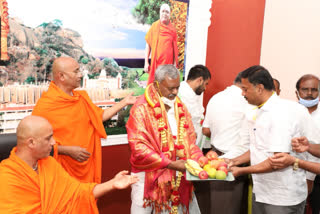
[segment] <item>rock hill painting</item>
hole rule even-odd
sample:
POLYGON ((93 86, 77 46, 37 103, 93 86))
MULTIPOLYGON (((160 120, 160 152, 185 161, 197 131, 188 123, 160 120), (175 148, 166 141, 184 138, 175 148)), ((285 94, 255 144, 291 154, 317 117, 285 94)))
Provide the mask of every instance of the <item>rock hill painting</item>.
MULTIPOLYGON (((0 104, 5 106, 14 101, 18 104, 33 104, 27 96, 28 92, 22 98, 17 95, 11 97, 12 92, 19 89, 10 90, 10 97, 6 99, 5 90, 9 87, 24 87, 24 85, 44 85, 51 81, 51 67, 54 59, 61 56, 70 56, 77 60, 89 79, 94 80, 101 78, 109 81, 116 78, 121 79, 119 87, 103 86, 108 89, 103 99, 111 100, 116 102, 131 91, 138 95, 143 94, 149 74, 143 73, 144 61, 145 35, 151 24, 159 18, 159 11, 161 4, 168 3, 171 8, 171 19, 176 28, 178 36, 179 62, 179 69, 183 74, 184 64, 184 54, 188 0, 167 0, 163 1, 157 0, 94 0, 89 2, 82 0, 55 1, 49 0, 34 0, 28 1, 8 0, 9 25, 10 29, 7 38, 9 60, 1 61, 0 68, 0 104)), ((117 120, 122 119, 117 123, 109 122, 109 126, 124 126, 129 111, 127 109, 125 115, 118 115, 117 120)), ((93 89, 101 86, 97 82, 91 81, 93 89)))

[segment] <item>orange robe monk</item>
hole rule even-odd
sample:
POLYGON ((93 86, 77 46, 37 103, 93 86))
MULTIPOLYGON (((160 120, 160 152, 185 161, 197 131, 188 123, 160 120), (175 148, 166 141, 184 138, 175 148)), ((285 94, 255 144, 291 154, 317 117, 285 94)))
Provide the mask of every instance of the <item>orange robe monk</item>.
POLYGON ((177 36, 176 31, 174 27, 170 22, 167 26, 159 21, 154 22, 151 27, 147 33, 145 37, 146 42, 151 48, 151 63, 150 67, 148 80, 148 84, 154 82, 154 76, 156 68, 160 65, 167 64, 173 64, 178 65, 178 55, 177 40, 177 36))
POLYGON ((101 152, 101 138, 106 138, 106 133, 103 125, 102 118, 103 110, 93 104, 88 95, 85 91, 73 91, 73 96, 68 95, 55 85, 54 82, 51 82, 48 91, 44 93, 37 103, 32 113, 34 115, 43 117, 47 119, 53 127, 54 137, 56 144, 54 148, 54 157, 63 167, 68 173, 83 182, 92 182, 101 183, 101 178, 102 161, 101 152), (92 154, 87 161, 79 162, 66 155, 58 155, 57 149, 57 145, 70 146, 79 146, 84 148, 92 154))
POLYGON ((131 155, 130 162, 134 173, 145 171, 144 196, 145 206, 151 206, 155 209, 155 213, 165 210, 170 210, 170 201, 172 198, 172 194, 179 195, 180 199, 176 201, 188 209, 189 203, 192 197, 193 184, 185 179, 185 175, 182 177, 180 185, 176 191, 172 186, 173 182, 172 178, 176 176, 176 171, 166 168, 169 163, 176 160, 179 156, 180 159, 192 159, 197 160, 203 155, 199 148, 195 145, 196 138, 190 114, 187 110, 186 106, 182 103, 178 97, 176 98, 175 109, 175 115, 178 126, 178 136, 172 136, 171 128, 168 122, 167 114, 163 103, 152 83, 146 88, 145 95, 138 100, 131 110, 129 119, 126 126, 128 135, 128 139, 131 151, 131 155), (165 135, 164 139, 160 135, 165 135))
POLYGON ((38 174, 28 165, 15 154, 16 150, 14 147, 9 158, 1 162, 0 167, 0 214, 19 214, 23 213, 38 214, 47 214, 66 213, 70 214, 89 213, 91 214, 98 213, 98 211, 93 193, 93 189, 96 184, 94 183, 81 183, 76 179, 72 177, 51 157, 38 160, 38 174))

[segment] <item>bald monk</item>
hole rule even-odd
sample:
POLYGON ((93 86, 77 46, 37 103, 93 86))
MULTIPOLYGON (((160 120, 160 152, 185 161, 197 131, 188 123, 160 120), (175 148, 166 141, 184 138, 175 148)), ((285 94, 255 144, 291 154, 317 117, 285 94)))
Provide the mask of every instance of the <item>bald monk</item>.
POLYGON ((135 103, 136 97, 130 95, 126 97, 120 102, 110 108, 103 110, 94 105, 85 91, 75 90, 80 84, 82 75, 79 69, 79 64, 73 59, 69 57, 59 57, 53 63, 52 71, 53 73, 53 80, 50 84, 48 91, 42 94, 33 111, 32 115, 42 116, 48 120, 53 127, 54 137, 56 141, 54 148, 54 157, 63 167, 69 174, 84 182, 92 182, 101 183, 101 138, 106 138, 106 133, 102 122, 108 120, 120 110, 127 105, 135 103))
POLYGON ((147 85, 154 81, 154 75, 156 70, 159 65, 168 64, 172 64, 177 66, 178 62, 177 34, 176 30, 170 21, 170 8, 168 4, 162 4, 160 10, 160 19, 152 24, 151 28, 150 28, 145 37, 146 42, 145 55, 145 60, 144 71, 149 74, 148 81, 147 85), (151 66, 149 66, 149 58, 151 52, 151 66))
POLYGON ((17 146, 12 150, 9 158, 4 160, 0 164, 0 214, 25 213, 41 213, 45 214, 58 213, 98 213, 95 199, 115 189, 123 189, 138 181, 138 177, 127 175, 128 171, 122 171, 116 175, 113 179, 101 184, 91 183, 82 183, 68 174, 55 159, 49 156, 52 147, 55 143, 52 127, 46 119, 36 116, 28 116, 21 121, 17 129, 17 146))

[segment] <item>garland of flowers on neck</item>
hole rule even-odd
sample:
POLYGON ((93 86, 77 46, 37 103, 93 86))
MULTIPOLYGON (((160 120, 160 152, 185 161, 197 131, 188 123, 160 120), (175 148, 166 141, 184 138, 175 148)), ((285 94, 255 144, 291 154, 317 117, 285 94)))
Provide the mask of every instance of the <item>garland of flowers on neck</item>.
MULTIPOLYGON (((145 95, 146 99, 148 103, 154 110, 155 116, 158 121, 158 131, 160 132, 161 140, 161 145, 162 151, 167 158, 171 159, 172 155, 168 143, 168 126, 165 122, 163 117, 162 112, 165 111, 165 107, 158 94, 158 102, 155 104, 149 94, 149 87, 153 84, 151 84, 146 88, 145 95)), ((175 106, 175 110, 178 110, 179 122, 178 138, 174 147, 176 152, 176 156, 182 159, 186 160, 186 155, 183 137, 185 133, 185 129, 189 128, 188 124, 186 124, 186 120, 183 106, 179 98, 176 98, 175 106)), ((180 196, 178 191, 183 173, 179 171, 176 180, 174 174, 171 181, 172 191, 170 200, 172 205, 170 214, 178 214, 178 207, 180 203, 180 196)), ((172 137, 176 140, 175 136, 172 137)))

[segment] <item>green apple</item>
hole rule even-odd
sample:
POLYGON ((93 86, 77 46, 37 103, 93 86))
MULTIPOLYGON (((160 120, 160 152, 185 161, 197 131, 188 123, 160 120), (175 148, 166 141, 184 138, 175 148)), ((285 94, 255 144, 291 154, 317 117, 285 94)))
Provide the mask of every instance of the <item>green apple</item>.
POLYGON ((209 168, 207 171, 209 178, 210 178, 214 179, 216 176, 216 169, 214 168, 209 168))
POLYGON ((216 173, 216 179, 223 180, 225 180, 227 176, 225 172, 220 170, 219 169, 216 173))

